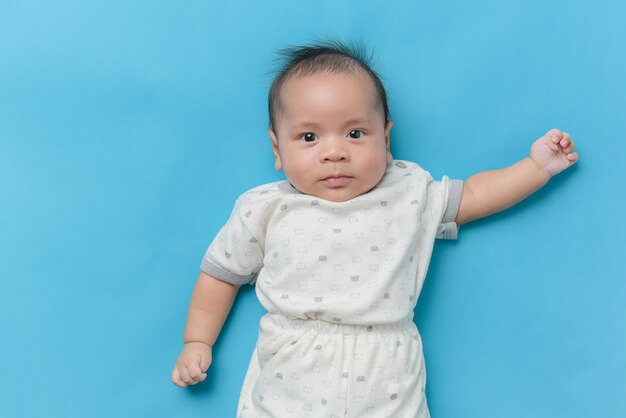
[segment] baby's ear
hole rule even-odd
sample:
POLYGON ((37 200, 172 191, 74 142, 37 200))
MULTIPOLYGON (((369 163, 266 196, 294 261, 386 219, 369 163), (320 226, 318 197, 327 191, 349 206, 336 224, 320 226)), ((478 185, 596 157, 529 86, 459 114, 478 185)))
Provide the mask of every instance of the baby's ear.
POLYGON ((283 167, 282 168, 282 163, 280 157, 278 143, 278 139, 275 133, 271 128, 268 132, 269 137, 271 138, 272 146, 272 150, 275 157, 275 169, 280 171, 283 167))
POLYGON ((390 131, 393 125, 393 121, 387 121, 385 128, 385 136, 387 155, 387 161, 388 163, 392 162, 393 158, 390 149, 390 131))

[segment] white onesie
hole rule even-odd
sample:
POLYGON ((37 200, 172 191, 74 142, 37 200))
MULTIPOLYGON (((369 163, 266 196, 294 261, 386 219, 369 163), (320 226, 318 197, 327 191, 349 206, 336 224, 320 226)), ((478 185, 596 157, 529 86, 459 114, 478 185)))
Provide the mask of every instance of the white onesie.
POLYGON ((411 162, 395 160, 389 164, 381 182, 370 192, 345 202, 333 202, 300 193, 284 180, 252 189, 240 196, 228 222, 220 231, 205 254, 200 268, 210 276, 235 284, 256 283, 256 294, 268 313, 261 319, 259 337, 242 389, 238 410, 239 417, 429 417, 424 393, 425 371, 420 337, 413 322, 413 311, 427 271, 435 238, 456 239, 457 229, 454 221, 460 202, 463 182, 443 177, 442 181, 434 181, 428 172, 411 162))

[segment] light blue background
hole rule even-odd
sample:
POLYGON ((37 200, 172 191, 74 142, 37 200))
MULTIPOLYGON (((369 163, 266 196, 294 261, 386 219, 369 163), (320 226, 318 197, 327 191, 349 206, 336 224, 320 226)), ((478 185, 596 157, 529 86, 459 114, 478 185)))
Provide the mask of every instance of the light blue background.
POLYGON ((505 167, 526 156, 532 141, 554 126, 570 132, 581 155, 580 162, 516 208, 463 227, 458 242, 438 242, 415 317, 425 345, 430 409, 435 418, 626 417, 625 201, 626 113, 625 3, 620 1, 342 1, 186 2, 164 1, 1 1, 0 12, 0 415, 4 417, 108 417, 113 416, 234 417, 241 383, 256 339, 258 318, 264 313, 251 287, 242 290, 216 348, 207 383, 181 390, 169 381, 181 344, 187 306, 205 249, 230 212, 235 198, 249 187, 283 178, 273 170, 267 129, 266 98, 276 48, 330 36, 363 41, 376 51, 376 65, 387 87, 394 126, 392 136, 394 157, 417 161, 436 177, 466 178, 476 172, 505 167))

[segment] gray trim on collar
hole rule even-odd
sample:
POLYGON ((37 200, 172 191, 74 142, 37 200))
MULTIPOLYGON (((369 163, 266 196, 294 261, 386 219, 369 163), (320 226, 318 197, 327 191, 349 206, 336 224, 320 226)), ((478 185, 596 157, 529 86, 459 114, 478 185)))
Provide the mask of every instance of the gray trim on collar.
POLYGON ((280 182, 278 186, 278 189, 284 192, 292 194, 304 194, 298 190, 290 184, 288 180, 283 180, 285 181, 280 182))

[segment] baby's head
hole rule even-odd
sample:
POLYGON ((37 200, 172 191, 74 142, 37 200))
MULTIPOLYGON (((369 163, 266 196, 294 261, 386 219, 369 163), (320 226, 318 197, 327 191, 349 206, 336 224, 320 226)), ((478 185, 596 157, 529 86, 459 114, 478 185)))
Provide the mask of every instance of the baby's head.
POLYGON ((379 78, 369 66, 362 53, 337 42, 304 47, 292 48, 282 51, 287 63, 272 84, 269 95, 270 135, 274 152, 276 169, 284 171, 287 178, 294 187, 303 193, 337 202, 350 200, 369 191, 377 185, 383 177, 387 163, 392 159, 389 149, 390 130, 393 124, 390 120, 385 90, 379 78))

